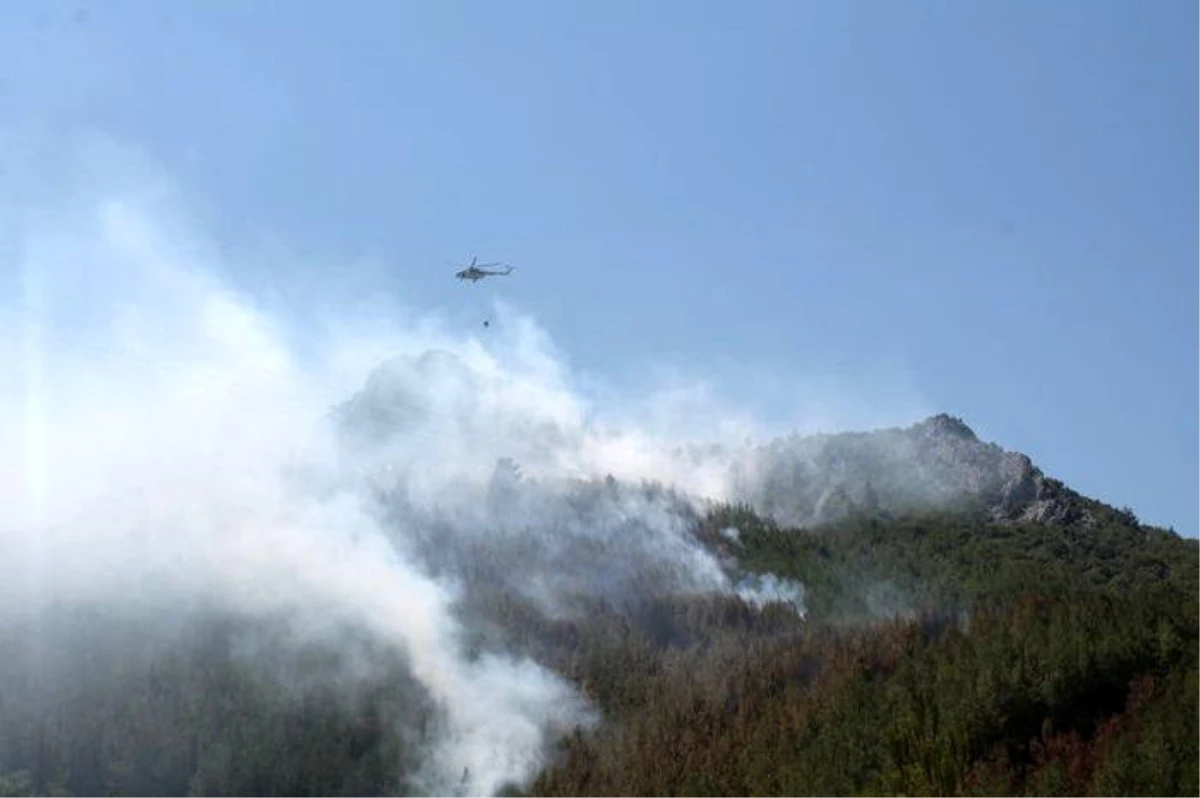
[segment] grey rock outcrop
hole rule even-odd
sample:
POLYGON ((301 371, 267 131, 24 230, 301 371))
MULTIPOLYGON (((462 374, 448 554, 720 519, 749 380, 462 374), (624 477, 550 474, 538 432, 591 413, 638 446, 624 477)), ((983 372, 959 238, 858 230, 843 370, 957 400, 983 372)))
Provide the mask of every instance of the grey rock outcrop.
POLYGON ((1045 475, 1023 454, 981 441, 962 419, 941 413, 910 427, 782 439, 757 450, 739 467, 737 478, 739 498, 782 523, 809 526, 835 521, 857 512, 890 513, 927 509, 976 508, 995 521, 1065 524, 1090 521, 1088 511, 1076 499, 1076 495, 1045 475))

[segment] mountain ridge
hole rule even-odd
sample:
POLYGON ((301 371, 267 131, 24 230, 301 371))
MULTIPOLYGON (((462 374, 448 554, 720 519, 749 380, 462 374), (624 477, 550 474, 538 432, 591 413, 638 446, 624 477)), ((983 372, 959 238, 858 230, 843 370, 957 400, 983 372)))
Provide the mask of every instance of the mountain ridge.
POLYGON ((755 449, 735 478, 737 498, 784 525, 812 527, 828 524, 861 513, 889 515, 913 511, 939 509, 965 510, 982 514, 987 520, 1003 523, 1034 523, 1092 528, 1112 512, 1132 523, 1139 523, 1130 510, 1117 510, 1067 487, 1062 481, 1049 476, 1026 455, 980 439, 962 418, 944 412, 907 426, 778 438, 755 449))
MULTIPOLYGON (((780 436, 760 443, 689 445, 676 448, 662 464, 681 466, 680 473, 718 474, 727 494, 722 499, 745 504, 786 527, 817 527, 865 513, 888 516, 930 510, 966 511, 998 523, 1035 523, 1091 529, 1115 516, 1130 524, 1140 524, 1134 513, 1083 495, 1042 471, 1027 454, 981 440, 963 418, 943 411, 907 426, 780 436)), ((394 455, 385 442, 410 435, 446 446, 447 423, 468 438, 487 438, 496 462, 513 461, 523 469, 551 474, 562 461, 559 451, 584 462, 589 458, 581 453, 591 432, 585 424, 574 428, 562 418, 529 419, 516 410, 501 416, 485 398, 496 389, 452 353, 431 350, 418 357, 395 357, 379 365, 356 394, 332 410, 341 434, 378 452, 386 460, 394 455)), ((713 498, 697 485, 671 484, 698 499, 713 498)), ((472 465, 480 479, 486 481, 492 462, 472 465)), ((623 483, 639 481, 636 475, 613 474, 623 483)), ((663 484, 675 482, 664 470, 663 484)))

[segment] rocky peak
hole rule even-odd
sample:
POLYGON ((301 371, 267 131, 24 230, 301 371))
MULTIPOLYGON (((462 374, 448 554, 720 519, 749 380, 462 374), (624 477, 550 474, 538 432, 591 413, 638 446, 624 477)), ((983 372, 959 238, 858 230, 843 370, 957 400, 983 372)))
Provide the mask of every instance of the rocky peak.
POLYGON ((901 512, 918 509, 980 507, 994 520, 1069 523, 1087 519, 1070 491, 1044 476, 1026 455, 981 441, 962 419, 943 412, 908 427, 790 439, 761 449, 754 470, 761 477, 743 498, 783 523, 810 525, 833 521, 857 511, 901 512))
POLYGON ((972 441, 979 441, 973 430, 961 418, 944 413, 940 413, 914 425, 912 429, 919 434, 931 437, 938 436, 947 436, 972 441))

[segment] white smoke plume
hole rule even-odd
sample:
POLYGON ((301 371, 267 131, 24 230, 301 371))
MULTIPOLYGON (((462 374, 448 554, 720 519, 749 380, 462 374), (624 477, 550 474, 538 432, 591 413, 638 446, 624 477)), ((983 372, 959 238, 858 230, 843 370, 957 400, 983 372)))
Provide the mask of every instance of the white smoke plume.
POLYGON ((679 446, 682 436, 606 426, 576 389, 549 342, 532 322, 507 309, 487 343, 469 335, 452 335, 430 318, 359 323, 349 314, 305 331, 306 346, 297 346, 291 329, 224 278, 236 270, 213 243, 191 229, 172 192, 156 180, 92 180, 31 204, 0 203, 0 228, 12 235, 0 317, 0 569, 0 622, 65 602, 169 614, 187 607, 211 607, 252 617, 290 617, 297 634, 317 638, 351 626, 404 653, 414 676, 445 715, 421 782, 428 791, 484 794, 535 775, 553 735, 596 718, 570 686, 536 663, 495 652, 469 656, 455 602, 473 573, 508 585, 550 614, 569 613, 572 595, 617 597, 649 579, 670 590, 737 592, 717 562, 687 534, 687 504, 655 490, 619 490, 612 481, 658 480, 693 495, 723 498, 729 458, 679 446))
POLYGON ((761 607, 773 603, 778 603, 792 606, 802 617, 805 613, 805 591, 803 585, 795 581, 769 574, 750 574, 740 580, 737 586, 737 594, 750 604, 761 607))

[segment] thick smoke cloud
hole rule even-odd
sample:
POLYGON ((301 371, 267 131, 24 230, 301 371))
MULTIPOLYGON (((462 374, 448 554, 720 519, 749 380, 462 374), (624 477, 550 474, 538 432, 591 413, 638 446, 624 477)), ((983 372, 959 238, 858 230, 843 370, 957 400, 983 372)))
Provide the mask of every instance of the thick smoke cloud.
MULTIPOLYGON (((439 732, 416 783, 433 792, 487 793, 534 775, 554 735, 598 718, 569 685, 533 661, 468 646, 470 619, 460 611, 464 595, 483 586, 520 597, 551 617, 569 616, 583 599, 620 605, 648 592, 711 592, 803 602, 798 586, 732 584, 723 567, 687 533, 702 500, 726 497, 732 454, 682 446, 681 435, 609 424, 575 388, 561 360, 533 322, 505 308, 488 341, 450 333, 430 317, 364 325, 348 313, 305 331, 301 348, 292 329, 222 278, 237 269, 191 227, 161 182, 126 180, 79 185, 27 208, 5 203, 1 227, 17 241, 0 320, 0 409, 0 624, 35 619, 55 606, 94 606, 169 621, 210 609, 250 618, 285 619, 296 640, 337 640, 348 628, 398 652, 441 715, 439 732)), ((670 401, 698 401, 686 391, 670 401)))

